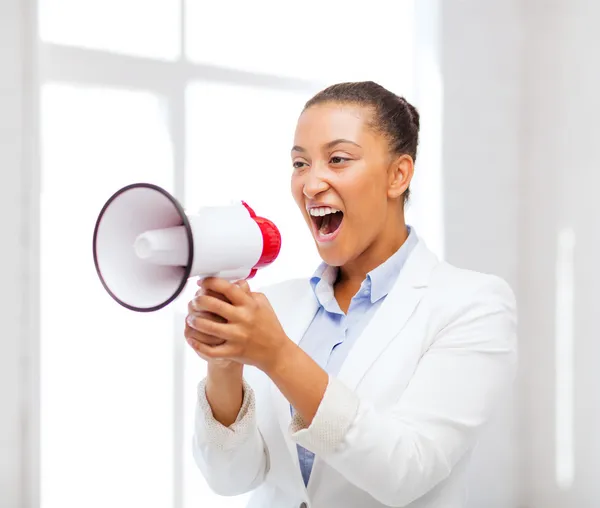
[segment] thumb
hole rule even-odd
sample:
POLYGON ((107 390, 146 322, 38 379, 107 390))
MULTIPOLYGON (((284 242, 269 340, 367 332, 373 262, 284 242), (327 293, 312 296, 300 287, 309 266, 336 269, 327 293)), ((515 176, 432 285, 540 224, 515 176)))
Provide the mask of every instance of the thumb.
POLYGON ((251 290, 249 285, 247 281, 245 280, 240 280, 235 283, 239 287, 247 294, 251 294, 251 290))

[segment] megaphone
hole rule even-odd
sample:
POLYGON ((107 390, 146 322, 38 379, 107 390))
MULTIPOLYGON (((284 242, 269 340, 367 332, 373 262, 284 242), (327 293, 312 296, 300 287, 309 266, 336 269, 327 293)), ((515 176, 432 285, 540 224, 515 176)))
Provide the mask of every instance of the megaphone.
POLYGON ((96 271, 104 288, 115 301, 128 309, 139 312, 150 312, 159 310, 177 298, 190 278, 216 276, 232 281, 252 278, 257 270, 271 264, 278 256, 281 246, 281 234, 271 220, 260 217, 243 201, 229 205, 204 207, 195 214, 187 215, 178 201, 163 188, 149 183, 136 183, 122 188, 113 194, 104 205, 96 221, 93 237, 93 255, 96 271))

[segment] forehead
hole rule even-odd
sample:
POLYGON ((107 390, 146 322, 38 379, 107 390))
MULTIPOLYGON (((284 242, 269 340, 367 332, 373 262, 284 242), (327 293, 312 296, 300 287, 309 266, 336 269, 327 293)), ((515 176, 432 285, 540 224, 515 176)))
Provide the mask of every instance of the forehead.
POLYGON ((369 126, 372 119, 372 113, 370 109, 364 106, 348 104, 325 103, 312 106, 303 112, 298 121, 295 133, 295 143, 308 145, 315 142, 320 143, 340 138, 347 139, 360 143, 361 139, 364 143, 367 138, 373 137, 374 133, 369 126))

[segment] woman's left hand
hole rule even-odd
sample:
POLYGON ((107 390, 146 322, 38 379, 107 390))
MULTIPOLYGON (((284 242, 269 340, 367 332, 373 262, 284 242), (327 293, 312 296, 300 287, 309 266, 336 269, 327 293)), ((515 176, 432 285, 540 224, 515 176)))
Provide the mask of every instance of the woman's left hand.
POLYGON ((277 363, 283 351, 292 344, 283 329, 270 303, 264 294, 251 292, 246 281, 234 283, 218 278, 206 278, 197 283, 207 292, 212 291, 223 295, 229 302, 204 294, 197 295, 190 303, 187 323, 190 327, 202 333, 225 340, 223 344, 214 346, 208 345, 200 345, 200 353, 208 358, 223 358, 254 366, 265 372, 271 370, 277 363), (227 322, 221 323, 202 316, 207 312, 220 316, 227 322))

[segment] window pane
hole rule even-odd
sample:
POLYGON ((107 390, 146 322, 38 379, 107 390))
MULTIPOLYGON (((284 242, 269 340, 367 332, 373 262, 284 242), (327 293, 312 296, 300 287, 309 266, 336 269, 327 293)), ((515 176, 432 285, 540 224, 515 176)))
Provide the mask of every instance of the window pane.
POLYGON ((39 0, 39 12, 40 34, 42 41, 115 52, 145 57, 174 60, 180 56, 180 27, 181 21, 180 0, 39 0))
POLYGON ((106 199, 121 186, 137 181, 151 181, 170 189, 173 176, 171 145, 165 126, 165 108, 161 100, 152 94, 102 89, 92 89, 50 84, 43 87, 41 104, 42 110, 41 281, 41 384, 42 508, 129 508, 135 506, 166 508, 172 505, 173 445, 173 314, 168 310, 151 314, 139 314, 120 308, 104 291, 96 275, 92 258, 91 243, 95 220, 106 199))
POLYGON ((202 0, 186 0, 187 56, 194 61, 243 69, 254 72, 298 77, 327 84, 333 81, 370 79, 406 93, 406 87, 412 86, 413 64, 413 0, 372 0, 367 8, 358 8, 344 0, 307 0, 292 3, 275 0, 235 0, 227 2, 209 2, 202 0))
MULTIPOLYGON (((268 90, 242 86, 196 83, 189 87, 187 95, 187 133, 186 206, 191 212, 201 206, 227 203, 237 199, 246 201, 257 213, 274 221, 281 231, 283 244, 281 254, 274 264, 260 271, 251 284, 254 289, 277 281, 311 274, 320 262, 312 237, 291 195, 290 182, 292 169, 290 155, 296 121, 305 101, 308 97, 289 92, 268 90)), ((245 506, 246 496, 233 499, 218 497, 210 491, 193 462, 190 452, 196 386, 205 374, 205 363, 186 347, 185 416, 184 458, 185 462, 185 508, 204 506, 229 508, 245 506)))

